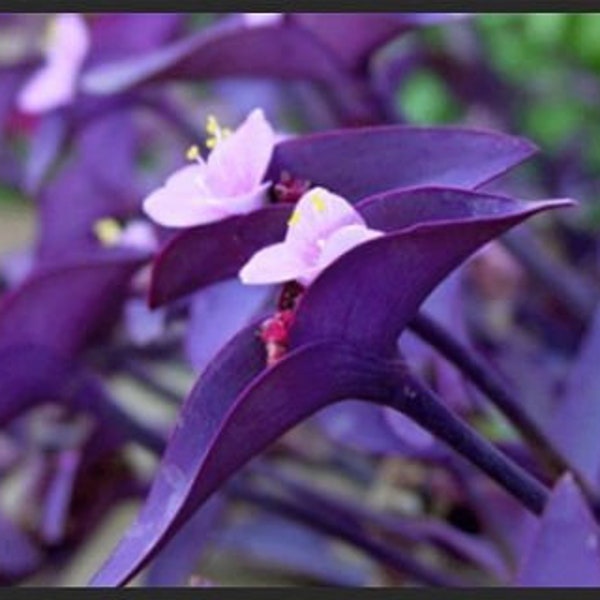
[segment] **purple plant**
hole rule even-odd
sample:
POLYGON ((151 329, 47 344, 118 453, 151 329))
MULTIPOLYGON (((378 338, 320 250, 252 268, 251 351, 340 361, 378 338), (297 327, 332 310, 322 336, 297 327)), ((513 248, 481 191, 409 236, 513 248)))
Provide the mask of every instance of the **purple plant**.
MULTIPOLYGON (((396 123, 375 55, 400 35, 434 23, 469 27, 464 15, 351 14, 226 15, 194 30, 184 15, 58 15, 41 54, 28 46, 18 58, 1 65, 0 146, 2 185, 34 202, 37 226, 35 243, 4 259, 0 317, 0 474, 21 476, 16 506, 0 514, 0 535, 11 542, 0 548, 0 581, 11 585, 41 573, 55 581, 113 508, 129 498, 142 502, 141 510, 92 578, 91 585, 123 586, 146 567, 146 585, 217 585, 202 570, 202 555, 223 551, 283 572, 335 585, 412 584, 459 586, 476 584, 597 586, 600 582, 599 498, 595 356, 599 333, 595 319, 572 361, 557 361, 556 373, 532 365, 533 344, 523 335, 498 341, 487 321, 485 293, 497 301, 494 318, 505 323, 507 306, 522 301, 531 327, 560 328, 560 313, 544 294, 554 287, 543 255, 517 235, 525 221, 550 223, 575 202, 567 198, 524 200, 516 179, 503 177, 535 154, 535 145, 520 137, 469 126, 417 126, 396 123), (248 76, 277 80, 264 105, 244 114, 214 81, 234 76, 241 91, 248 76), (296 97, 299 134, 271 115, 295 96, 286 80, 309 82, 315 94, 296 97), (185 394, 163 376, 173 366, 188 373, 185 394), (157 463, 144 472, 130 457, 135 446, 157 463), (172 414, 172 421, 151 419, 150 397, 172 414), (210 103, 186 93, 199 81, 213 93, 210 103), (522 299, 523 272, 539 279, 530 298, 522 299), (358 551, 355 562, 335 552, 336 540, 358 551), (220 126, 213 112, 234 116, 231 130, 220 126), (502 254, 497 239, 507 240, 517 258, 502 254), (497 275, 512 283, 499 294, 493 284, 497 275), (149 393, 131 400, 124 383, 149 393), (320 127, 323 106, 335 127, 320 127), (404 499, 401 509, 386 502, 388 497, 404 499), (195 126, 198 114, 208 123, 204 132, 195 126)), ((40 31, 46 19, 20 15, 0 26, 40 31)), ((566 290, 558 301, 586 291, 565 265, 566 290)), ((402 70, 432 57, 394 55, 402 70)), ((448 74, 461 90, 464 79, 448 74)))

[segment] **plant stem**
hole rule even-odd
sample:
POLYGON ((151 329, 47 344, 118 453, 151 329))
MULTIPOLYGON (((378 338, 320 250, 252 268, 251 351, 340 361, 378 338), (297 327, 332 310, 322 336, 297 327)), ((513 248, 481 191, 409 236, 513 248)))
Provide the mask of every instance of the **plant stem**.
POLYGON ((441 325, 431 318, 423 313, 419 313, 408 326, 414 333, 437 350, 475 384, 514 425, 555 477, 569 468, 566 461, 538 425, 523 408, 523 404, 518 402, 500 380, 482 360, 466 346, 461 343, 441 325))
POLYGON ((395 372, 391 372, 390 393, 385 397, 381 397, 378 402, 403 413, 432 434, 443 441, 487 474, 531 511, 536 514, 541 514, 549 494, 548 489, 541 483, 491 444, 477 432, 462 421, 437 399, 434 393, 409 372, 404 364, 397 362, 395 372))

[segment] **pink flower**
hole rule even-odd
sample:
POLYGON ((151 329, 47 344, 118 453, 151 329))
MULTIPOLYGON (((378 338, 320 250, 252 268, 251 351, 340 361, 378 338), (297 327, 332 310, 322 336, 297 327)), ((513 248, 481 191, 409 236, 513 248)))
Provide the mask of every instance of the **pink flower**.
POLYGON ((144 201, 143 208, 147 215, 158 224, 169 227, 189 227, 220 220, 233 215, 248 213, 262 206, 267 200, 267 192, 270 182, 261 183, 270 161, 275 143, 275 134, 261 110, 256 108, 235 132, 231 133, 221 128, 213 117, 209 117, 207 130, 211 137, 206 144, 212 150, 206 162, 201 158, 197 147, 193 146, 188 152, 188 158, 196 163, 185 167, 173 174, 162 187, 150 194, 144 201))
POLYGON ((83 17, 76 14, 66 13, 55 16, 50 24, 44 51, 46 61, 44 65, 32 75, 21 91, 17 99, 17 104, 20 110, 27 113, 40 113, 60 107, 71 102, 76 92, 77 79, 90 47, 90 36, 83 17))
POLYGON ((347 201, 323 188, 317 187, 303 195, 289 221, 286 237, 283 242, 265 247, 255 254, 240 271, 239 276, 244 284, 269 284, 296 280, 305 285, 309 285, 320 272, 342 254, 362 243, 380 236, 381 232, 368 228, 360 215, 347 201))
POLYGON ((283 13, 243 13, 243 17, 245 21, 248 26, 260 26, 276 24, 283 21, 283 13))

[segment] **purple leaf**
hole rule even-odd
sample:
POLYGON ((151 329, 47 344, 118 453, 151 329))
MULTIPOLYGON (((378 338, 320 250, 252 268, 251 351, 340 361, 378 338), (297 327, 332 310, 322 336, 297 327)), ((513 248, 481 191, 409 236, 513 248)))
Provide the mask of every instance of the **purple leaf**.
POLYGON ((600 312, 598 310, 579 351, 579 354, 568 375, 562 398, 554 406, 554 411, 549 420, 549 431, 557 446, 586 479, 592 487, 597 488, 600 484, 600 374, 598 370, 598 358, 600 354, 600 312))
POLYGON ((131 277, 148 258, 140 253, 115 249, 96 252, 67 263, 39 267, 17 288, 5 295, 0 302, 0 348, 26 344, 40 345, 60 353, 70 354, 76 352, 95 335, 103 331, 124 300, 131 277))
POLYGON ((112 60, 144 54, 169 42, 180 30, 184 20, 184 14, 168 13, 147 13, 125 14, 121 13, 113 14, 96 15, 91 27, 92 45, 91 63, 102 63, 112 60))
POLYGON ((65 396, 76 372, 76 367, 71 362, 64 359, 43 348, 21 345, 14 345, 0 351, 0 379, 2 391, 2 396, 0 400, 0 426, 4 426, 8 422, 37 403, 45 402, 50 398, 58 399, 65 396))
POLYGON ((568 474, 561 478, 554 490, 539 522, 538 529, 529 552, 521 566, 516 584, 523 586, 552 587, 600 587, 600 570, 599 529, 583 495, 575 483, 572 475, 568 474))
POLYGON ((191 514, 232 474, 286 431, 327 404, 355 395, 370 397, 381 389, 378 366, 343 345, 323 344, 306 347, 289 354, 273 367, 256 376, 264 367, 264 352, 257 340, 254 327, 249 327, 232 340, 207 370, 186 401, 146 502, 139 516, 91 584, 103 586, 123 584, 141 568, 172 536, 191 514))
POLYGON ((280 241, 284 234, 286 223, 293 208, 288 205, 266 207, 244 216, 236 216, 217 222, 192 228, 174 236, 156 258, 153 268, 150 296, 150 306, 155 307, 192 292, 199 288, 237 275, 239 268, 258 250, 267 245, 280 241))
MULTIPOLYGON (((511 168, 531 155, 535 148, 524 140, 499 134, 452 128, 417 128, 390 126, 308 135, 278 144, 267 178, 277 182, 283 170, 326 187, 352 201, 400 187, 443 185, 475 187, 511 168)), ((154 265, 150 302, 153 307, 160 306, 210 283, 235 275, 246 261, 260 248, 282 240, 291 206, 267 207, 249 215, 190 229, 176 235, 160 253, 154 265)), ((438 195, 430 198, 426 195, 408 197, 402 214, 390 205, 397 227, 424 220, 445 218, 446 210, 470 216, 475 207, 469 198, 446 199, 439 190, 438 195), (415 203, 423 199, 423 208, 415 203)), ((380 220, 385 224, 388 215, 382 213, 380 220)))
MULTIPOLYGON (((149 495, 139 517, 94 579, 93 585, 119 585, 131 578, 176 532, 202 503, 232 474, 286 431, 328 404, 348 398, 382 399, 388 392, 383 363, 358 353, 356 347, 381 355, 394 355, 396 339, 423 299, 446 274, 477 247, 529 216, 547 208, 568 205, 568 201, 547 201, 529 205, 507 199, 464 192, 476 208, 466 217, 422 225, 380 238, 356 248, 331 265, 305 294, 299 307, 293 332, 295 347, 272 367, 264 368, 265 354, 256 334, 256 326, 250 326, 230 342, 207 369, 185 402, 149 495), (408 280, 411 285, 398 285, 408 280)), ((422 191, 406 191, 404 199, 422 191)), ((380 200, 383 206, 390 202, 389 195, 380 200)), ((451 190, 450 196, 460 195, 461 191, 451 190)))
POLYGON ((287 79, 307 79, 328 83, 340 80, 340 65, 338 60, 323 46, 299 27, 294 27, 286 19, 274 25, 250 26, 235 20, 229 20, 150 53, 134 58, 117 61, 90 69, 82 78, 82 88, 86 93, 102 95, 120 93, 132 87, 158 81, 182 80, 195 82, 199 80, 236 76, 265 77, 277 77, 287 79))
MULTIPOLYGON (((395 355, 398 335, 416 312, 422 301, 446 275, 476 249, 539 211, 571 205, 569 200, 552 200, 528 203, 503 198, 453 190, 451 196, 465 194, 473 204, 472 216, 445 221, 425 223, 367 242, 343 255, 319 276, 301 299, 290 335, 292 348, 321 339, 347 340, 378 354, 395 355)), ((387 210, 394 202, 393 195, 388 195, 370 206, 371 218, 365 214, 368 225, 377 229, 377 216, 384 214, 389 217, 387 228, 394 229, 398 223, 391 221, 392 211, 387 210)), ((412 193, 422 198, 423 190, 399 193, 407 203, 412 193)), ((396 210, 393 214, 401 215, 402 211, 396 210)), ((435 195, 439 190, 430 190, 435 195)))
MULTIPOLYGON (((137 213, 142 196, 135 193, 135 163, 137 147, 135 132, 129 114, 122 112, 117 112, 108 117, 93 120, 75 140, 74 147, 75 155, 45 187, 40 194, 40 227, 38 243, 38 254, 45 258, 71 253, 74 245, 91 248, 98 245, 93 233, 93 225, 98 219, 111 216, 124 217, 137 213), (111 160, 98 160, 98 156, 110 156, 111 160)), ((50 125, 52 118, 59 127, 61 116, 53 114, 47 117, 43 125, 50 125)))
POLYGON ((421 128, 393 125, 387 126, 335 131, 309 135, 281 142, 276 147, 268 179, 276 180, 279 173, 287 171, 296 177, 307 179, 314 185, 323 186, 353 202, 371 195, 398 188, 434 185, 474 188, 502 174, 531 156, 536 148, 524 139, 497 133, 453 127, 425 127, 421 128))
POLYGON ((145 582, 146 586, 181 586, 186 585, 198 564, 208 542, 212 541, 212 533, 216 526, 220 523, 225 506, 221 496, 215 495, 204 505, 194 515, 156 558, 149 568, 145 582))

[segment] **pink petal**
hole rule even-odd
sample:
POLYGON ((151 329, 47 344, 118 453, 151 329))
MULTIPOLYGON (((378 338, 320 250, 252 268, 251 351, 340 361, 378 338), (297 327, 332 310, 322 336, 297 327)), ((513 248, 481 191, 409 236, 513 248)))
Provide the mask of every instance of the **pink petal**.
POLYGON ((249 193, 256 189, 260 184, 269 164, 275 143, 275 135, 262 110, 254 109, 238 129, 228 137, 218 143, 208 158, 208 166, 207 181, 210 187, 221 196, 238 196, 249 193))
MULTIPOLYGON (((339 257, 355 247, 373 239, 380 237, 383 233, 366 227, 363 225, 349 225, 343 227, 336 231, 326 240, 318 260, 317 267, 318 274, 339 257)), ((302 283, 306 285, 311 283, 312 279, 302 283)), ((312 278, 316 277, 316 273, 312 278)))
POLYGON ((46 64, 36 71, 22 89, 17 99, 17 105, 23 112, 40 113, 57 108, 71 102, 76 92, 77 81, 81 67, 89 50, 89 34, 82 17, 72 14, 63 14, 55 18, 46 53, 46 64))
POLYGON ((204 170, 203 165, 196 164, 185 167, 177 171, 166 181, 165 185, 152 193, 144 200, 143 209, 152 220, 161 225, 168 227, 189 227, 221 219, 227 216, 218 199, 208 198, 203 178, 204 170))
POLYGON ((239 273, 240 280, 245 284, 261 284, 280 283, 296 279, 311 271, 311 265, 304 262, 298 254, 294 253, 287 243, 283 242, 268 246, 257 252, 242 268, 239 273))
POLYGON ((307 260, 316 261, 324 242, 333 232, 341 227, 354 224, 365 226, 365 222, 357 211, 343 198, 321 187, 317 187, 309 191, 300 199, 292 216, 286 237, 286 241, 296 247, 298 251, 303 253, 307 260))
POLYGON ((62 62, 75 65, 79 68, 90 50, 90 35, 84 18, 78 14, 68 13, 57 15, 51 25, 51 31, 46 56, 49 62, 56 63, 62 62))
POLYGON ((268 190, 270 186, 268 182, 256 188, 249 193, 233 197, 223 198, 219 199, 219 203, 224 211, 229 215, 240 214, 246 214, 263 206, 267 203, 268 197, 268 190))
POLYGON ((277 24, 283 20, 283 13, 243 13, 243 17, 245 22, 248 26, 261 26, 277 24))

